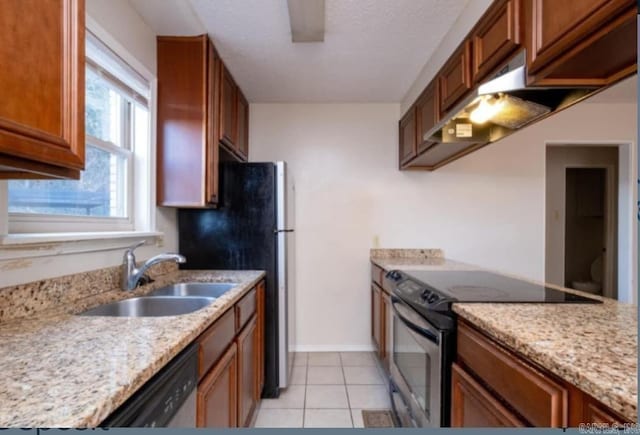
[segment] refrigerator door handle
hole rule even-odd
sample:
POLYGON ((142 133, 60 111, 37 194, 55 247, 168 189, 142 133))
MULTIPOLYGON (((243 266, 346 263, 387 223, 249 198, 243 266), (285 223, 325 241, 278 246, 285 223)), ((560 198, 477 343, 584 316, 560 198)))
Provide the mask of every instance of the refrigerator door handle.
POLYGON ((274 234, 283 233, 290 233, 295 231, 292 229, 282 229, 280 230, 274 230, 274 234))

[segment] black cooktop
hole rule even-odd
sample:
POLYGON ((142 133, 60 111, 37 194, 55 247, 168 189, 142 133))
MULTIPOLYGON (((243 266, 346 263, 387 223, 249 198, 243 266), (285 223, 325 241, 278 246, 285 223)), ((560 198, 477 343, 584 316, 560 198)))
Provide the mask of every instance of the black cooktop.
POLYGON ((600 300, 590 298, 559 290, 538 284, 484 271, 442 271, 408 270, 402 272, 403 277, 407 279, 398 286, 405 295, 412 294, 412 299, 419 295, 425 305, 439 305, 454 302, 494 302, 517 303, 601 303, 600 300))

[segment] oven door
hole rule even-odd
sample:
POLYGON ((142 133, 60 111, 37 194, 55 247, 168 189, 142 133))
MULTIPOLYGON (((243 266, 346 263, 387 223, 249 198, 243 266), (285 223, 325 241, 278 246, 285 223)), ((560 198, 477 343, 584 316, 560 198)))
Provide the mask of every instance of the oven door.
POLYGON ((442 350, 440 345, 442 340, 442 334, 407 305, 397 298, 393 296, 392 301, 393 314, 392 325, 392 351, 390 365, 391 376, 410 414, 411 419, 420 427, 441 427, 442 402, 441 398, 442 364, 442 350))

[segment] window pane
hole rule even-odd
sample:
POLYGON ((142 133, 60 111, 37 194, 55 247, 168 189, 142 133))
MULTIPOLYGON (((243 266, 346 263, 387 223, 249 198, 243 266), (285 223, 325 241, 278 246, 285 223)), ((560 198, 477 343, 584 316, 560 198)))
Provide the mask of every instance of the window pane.
POLYGON ((80 180, 15 180, 9 181, 9 213, 25 213, 84 216, 109 217, 126 217, 126 182, 127 178, 126 167, 126 158, 88 145, 86 151, 86 169, 82 173, 80 180))
POLYGON ((85 116, 85 122, 86 134, 122 147, 123 145, 122 123, 123 119, 123 109, 125 102, 122 96, 117 92, 104 80, 90 68, 87 68, 86 73, 85 116))

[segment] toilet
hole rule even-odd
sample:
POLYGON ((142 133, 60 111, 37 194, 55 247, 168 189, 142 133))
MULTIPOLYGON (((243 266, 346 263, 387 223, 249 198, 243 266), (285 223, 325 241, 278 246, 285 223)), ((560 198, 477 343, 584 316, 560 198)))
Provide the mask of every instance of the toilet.
POLYGON ((591 281, 572 281, 572 288, 582 291, 594 294, 602 294, 602 285, 603 263, 603 255, 601 254, 593 261, 591 265, 590 270, 591 281))

